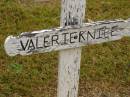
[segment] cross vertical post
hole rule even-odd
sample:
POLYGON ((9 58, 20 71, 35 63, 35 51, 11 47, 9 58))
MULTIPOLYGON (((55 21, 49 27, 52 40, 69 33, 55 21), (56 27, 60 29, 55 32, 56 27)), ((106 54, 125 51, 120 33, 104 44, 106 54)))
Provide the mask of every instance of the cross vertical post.
MULTIPOLYGON (((78 86, 79 82, 80 68, 81 54, 82 48, 73 48, 75 49, 71 49, 60 51, 59 56, 59 60, 58 77, 58 97, 77 97, 78 95, 78 86)), ((85 18, 85 14, 86 0, 62 0, 61 17, 61 24, 60 22, 61 27, 70 26, 79 25, 77 26, 82 26, 83 22, 85 18)))

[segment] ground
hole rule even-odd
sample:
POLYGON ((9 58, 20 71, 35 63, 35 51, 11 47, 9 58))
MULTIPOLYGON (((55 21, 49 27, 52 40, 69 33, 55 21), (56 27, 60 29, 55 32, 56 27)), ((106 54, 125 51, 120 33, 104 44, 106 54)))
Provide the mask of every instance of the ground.
MULTIPOLYGON (((34 2, 31 0, 1 0, 0 3, 0 97, 56 97, 57 91, 57 86, 58 64, 58 52, 47 53, 27 56, 21 56, 11 57, 7 56, 4 50, 4 42, 7 36, 12 35, 18 35, 22 32, 29 31, 51 28, 59 26, 60 18, 60 0, 50 0, 43 2, 34 2)), ((111 42, 83 47, 82 55, 81 70, 80 74, 79 97, 130 97, 130 37, 125 37, 118 41, 111 42)), ((125 19, 130 18, 130 0, 87 0, 86 21, 87 19, 95 21, 100 20, 106 20, 122 18, 125 19)))

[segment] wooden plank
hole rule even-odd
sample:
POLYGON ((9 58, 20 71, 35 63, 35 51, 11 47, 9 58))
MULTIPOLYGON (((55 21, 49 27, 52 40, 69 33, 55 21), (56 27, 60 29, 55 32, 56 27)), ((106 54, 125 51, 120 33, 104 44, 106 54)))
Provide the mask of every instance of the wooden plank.
MULTIPOLYGON (((74 49, 69 49, 61 51, 60 50, 59 56, 59 60, 58 77, 58 94, 57 92, 58 97, 77 97, 78 95, 78 89, 79 81, 80 69, 81 53, 82 49, 80 48, 72 48, 74 49)), ((62 2, 61 23, 60 23, 62 27, 68 26, 72 25, 71 26, 75 25, 82 26, 84 18, 85 18, 85 12, 86 0, 62 0, 62 2)), ((71 31, 67 31, 70 35, 68 36, 71 36, 70 32, 71 31)), ((67 40, 69 41, 68 38, 67 40)))
POLYGON ((101 21, 97 22, 89 23, 84 24, 81 28, 80 26, 75 27, 69 26, 66 28, 60 28, 48 30, 35 31, 30 33, 29 32, 23 33, 19 36, 16 37, 10 36, 6 39, 5 44, 5 49, 8 55, 13 56, 18 54, 23 55, 29 55, 35 53, 40 53, 54 51, 66 49, 79 47, 84 46, 91 44, 94 44, 106 42, 120 39, 124 36, 130 36, 130 21, 124 20, 116 20, 114 21, 101 21))

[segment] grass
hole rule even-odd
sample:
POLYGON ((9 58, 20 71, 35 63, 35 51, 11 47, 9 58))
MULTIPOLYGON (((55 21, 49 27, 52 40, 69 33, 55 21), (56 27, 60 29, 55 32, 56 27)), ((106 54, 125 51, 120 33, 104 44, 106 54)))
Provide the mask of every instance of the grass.
MULTIPOLYGON (((0 97, 56 97, 57 90, 58 56, 58 52, 47 53, 28 56, 24 56, 8 57, 5 53, 3 45, 5 38, 9 35, 17 35, 21 33, 21 32, 38 30, 43 29, 51 28, 59 26, 60 18, 60 1, 56 0, 51 1, 44 3, 34 3, 30 0, 28 0, 22 3, 18 2, 18 0, 1 0, 0 3, 0 97)), ((126 37, 118 41, 111 42, 95 45, 88 46, 83 48, 81 67, 81 71, 79 91, 79 97, 130 97, 130 44, 130 37, 126 37)), ((112 19, 121 18, 126 19, 130 17, 130 0, 88 0, 86 14, 86 21, 88 17, 90 19, 95 21, 100 20, 112 19)))

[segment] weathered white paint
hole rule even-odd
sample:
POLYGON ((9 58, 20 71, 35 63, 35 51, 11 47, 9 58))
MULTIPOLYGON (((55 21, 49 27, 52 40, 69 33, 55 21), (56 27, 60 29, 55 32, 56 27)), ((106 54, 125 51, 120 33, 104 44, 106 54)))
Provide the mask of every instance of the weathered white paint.
MULTIPOLYGON (((80 72, 80 68, 81 54, 81 48, 73 48, 75 49, 70 49, 62 51, 60 51, 59 56, 59 60, 58 77, 58 91, 57 96, 60 97, 77 97, 78 95, 79 76, 80 72)), ((86 0, 62 0, 62 4, 61 21, 61 26, 63 27, 68 26, 72 25, 71 26, 75 25, 82 26, 84 18, 85 18, 85 12, 86 0)))
POLYGON ((66 28, 59 28, 50 30, 46 30, 36 31, 29 33, 22 33, 20 36, 16 37, 10 36, 6 39, 5 44, 5 49, 8 55, 13 56, 18 54, 23 55, 27 55, 35 53, 40 53, 53 51, 66 49, 79 47, 84 46, 91 44, 94 44, 106 42, 120 39, 124 36, 129 36, 130 34, 130 21, 126 20, 114 20, 112 21, 101 21, 97 22, 89 23, 84 24, 82 27, 78 26, 69 26, 66 28), (26 48, 24 51, 23 47, 26 48), (113 34, 115 35, 117 36, 113 36, 113 34), (57 41, 54 40, 58 39, 57 40, 57 41), (66 34, 66 38, 65 36, 66 34))

